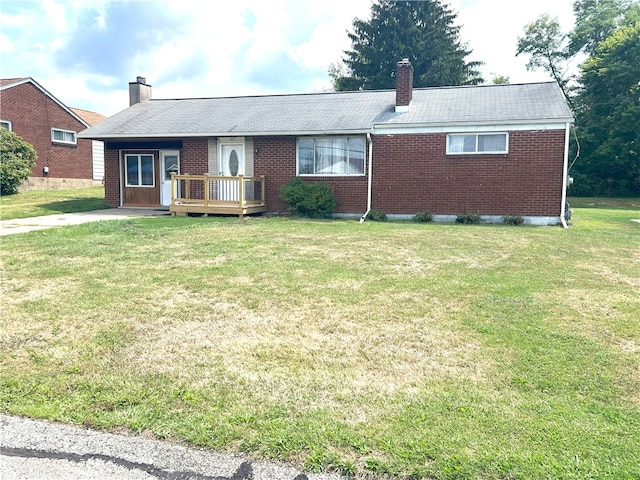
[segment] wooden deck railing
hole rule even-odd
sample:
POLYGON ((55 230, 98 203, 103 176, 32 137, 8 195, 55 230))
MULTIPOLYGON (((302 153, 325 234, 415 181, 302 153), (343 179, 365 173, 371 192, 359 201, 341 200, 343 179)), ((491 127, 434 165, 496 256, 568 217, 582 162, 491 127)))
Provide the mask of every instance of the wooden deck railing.
POLYGON ((172 174, 171 181, 171 197, 170 212, 174 215, 186 215, 190 213, 207 214, 236 214, 240 216, 247 214, 265 212, 267 209, 265 199, 265 176, 254 177, 242 176, 233 177, 227 176, 176 174, 172 174))

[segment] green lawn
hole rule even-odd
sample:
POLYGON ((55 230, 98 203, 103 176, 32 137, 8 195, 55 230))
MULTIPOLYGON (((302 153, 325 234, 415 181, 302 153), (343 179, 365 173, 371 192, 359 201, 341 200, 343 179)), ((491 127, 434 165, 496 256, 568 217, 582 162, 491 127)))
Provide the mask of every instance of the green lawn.
POLYGON ((574 211, 571 228, 390 222, 318 221, 275 218, 219 218, 161 217, 94 223, 3 237, 1 246, 3 307, 0 323, 0 411, 112 430, 124 429, 213 448, 294 462, 312 471, 334 470, 367 478, 497 479, 640 479, 640 225, 640 212, 631 201, 608 208, 580 208, 571 200, 574 211))
POLYGON ((0 219, 5 220, 56 214, 86 211, 109 208, 104 202, 104 187, 51 190, 36 190, 20 192, 13 195, 4 195, 0 197, 0 219))

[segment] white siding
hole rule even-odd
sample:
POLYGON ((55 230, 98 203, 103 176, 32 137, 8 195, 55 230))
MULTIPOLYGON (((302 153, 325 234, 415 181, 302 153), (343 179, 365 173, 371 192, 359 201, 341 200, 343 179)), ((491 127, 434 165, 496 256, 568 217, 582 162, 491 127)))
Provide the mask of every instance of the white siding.
POLYGON ((217 162, 217 138, 210 138, 208 142, 208 173, 211 175, 218 175, 219 173, 217 162))
POLYGON ((104 181, 104 144, 102 141, 92 140, 92 151, 93 173, 93 180, 98 181, 104 181))

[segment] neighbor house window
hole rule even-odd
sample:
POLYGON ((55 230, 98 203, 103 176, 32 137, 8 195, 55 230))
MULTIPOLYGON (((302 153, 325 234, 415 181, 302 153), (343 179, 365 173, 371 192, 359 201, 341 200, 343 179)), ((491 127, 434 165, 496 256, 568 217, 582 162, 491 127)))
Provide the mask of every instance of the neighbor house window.
POLYGON ((365 169, 365 147, 366 143, 364 137, 326 137, 308 138, 298 138, 297 153, 297 167, 298 175, 340 176, 359 175, 364 175, 365 169))
POLYGON ((126 185, 134 187, 140 186, 143 187, 154 187, 154 159, 153 155, 148 154, 146 155, 125 155, 126 171, 126 185))
POLYGON ((471 134, 453 134, 447 135, 447 154, 490 153, 508 153, 508 133, 473 133, 471 134))
POLYGON ((52 142, 71 144, 77 144, 76 131, 71 131, 66 130, 51 128, 52 142))
POLYGON ((12 123, 9 121, 4 120, 0 120, 0 128, 3 128, 9 131, 12 131, 12 123))

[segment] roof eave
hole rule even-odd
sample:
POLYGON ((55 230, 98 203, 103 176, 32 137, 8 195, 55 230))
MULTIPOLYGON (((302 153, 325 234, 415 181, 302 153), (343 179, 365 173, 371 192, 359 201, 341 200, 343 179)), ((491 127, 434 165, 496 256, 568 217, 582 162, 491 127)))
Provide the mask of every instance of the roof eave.
POLYGON ((375 133, 390 131, 397 131, 397 132, 414 130, 435 131, 443 132, 448 131, 453 131, 457 129, 467 129, 498 128, 509 129, 509 127, 517 129, 563 128, 568 123, 574 123, 573 117, 560 117, 545 119, 527 120, 483 121, 485 122, 469 121, 434 123, 374 123, 373 128, 375 133))

